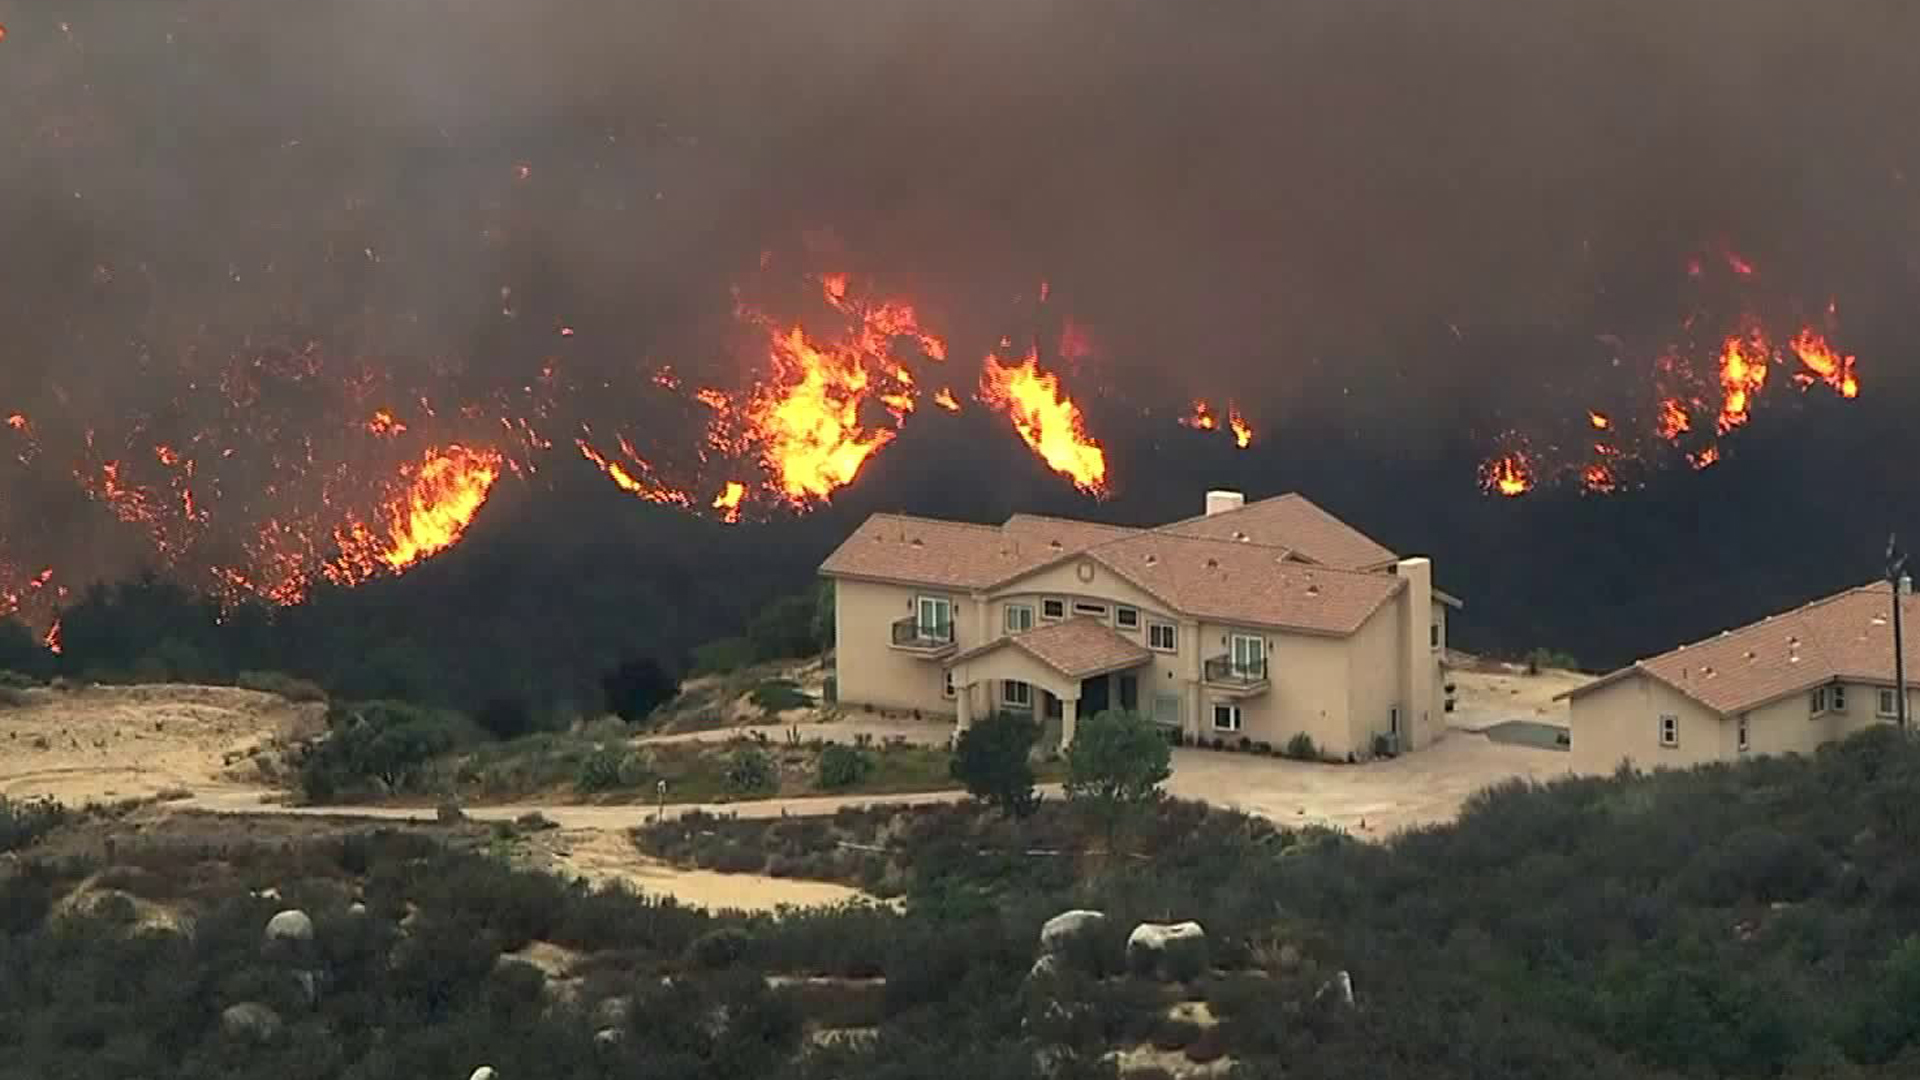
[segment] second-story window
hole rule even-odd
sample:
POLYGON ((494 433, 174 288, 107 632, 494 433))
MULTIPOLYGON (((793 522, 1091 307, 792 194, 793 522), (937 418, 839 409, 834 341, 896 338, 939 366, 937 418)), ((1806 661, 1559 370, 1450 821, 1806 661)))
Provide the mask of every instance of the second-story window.
POLYGON ((1175 624, 1160 622, 1149 622, 1148 627, 1148 645, 1153 650, 1172 653, 1177 651, 1177 630, 1175 624))
POLYGON ((1008 604, 1005 609, 1005 628, 1008 633, 1017 633, 1032 629, 1034 623, 1034 608, 1028 604, 1008 604))
POLYGON ((1065 618, 1065 601, 1058 598, 1047 598, 1042 600, 1041 614, 1043 619, 1056 620, 1065 618))
POLYGON ((1124 629, 1137 629, 1140 621, 1140 611, 1134 607, 1120 606, 1115 609, 1115 625, 1124 629))
POLYGON ((932 641, 951 641, 953 634, 952 611, 951 599, 944 597, 921 596, 917 602, 917 630, 921 638, 932 641))

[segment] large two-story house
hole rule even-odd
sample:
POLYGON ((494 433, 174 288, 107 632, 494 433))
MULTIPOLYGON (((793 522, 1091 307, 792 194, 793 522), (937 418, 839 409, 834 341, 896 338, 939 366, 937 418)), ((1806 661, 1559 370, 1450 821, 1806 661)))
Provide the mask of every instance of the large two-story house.
POLYGON ((1062 745, 1071 742, 1078 717, 1113 708, 1131 709, 1195 738, 1261 741, 1280 748, 1304 732, 1322 753, 1365 755, 1384 745, 1401 752, 1426 745, 1443 729, 1441 668, 1448 610, 1460 603, 1433 588, 1429 559, 1402 558, 1296 493, 1247 504, 1238 492, 1214 491, 1199 516, 1147 529, 1020 514, 997 526, 887 514, 874 514, 827 558, 820 571, 834 584, 836 692, 841 703, 954 716, 958 731, 993 711, 1022 710, 1043 719, 1062 745))

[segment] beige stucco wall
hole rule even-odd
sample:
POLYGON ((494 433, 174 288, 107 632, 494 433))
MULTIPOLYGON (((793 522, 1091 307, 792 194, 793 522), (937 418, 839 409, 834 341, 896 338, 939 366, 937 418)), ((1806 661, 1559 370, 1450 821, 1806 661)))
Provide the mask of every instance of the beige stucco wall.
POLYGON ((1612 773, 1624 759, 1639 769, 1680 768, 1735 757, 1735 725, 1698 702, 1644 675, 1632 674, 1602 688, 1573 698, 1570 705, 1570 753, 1573 772, 1596 774, 1612 773), (1667 713, 1679 717, 1679 746, 1660 746, 1659 718, 1667 713))
POLYGON ((979 617, 964 595, 835 578, 835 670, 837 699, 848 704, 945 714, 954 713, 956 704, 942 695, 943 677, 941 663, 891 647, 891 623, 914 613, 914 603, 919 595, 949 595, 954 602, 955 632, 962 650, 979 642, 979 617))
POLYGON ((1572 700, 1570 714, 1573 768, 1582 773, 1610 773, 1624 757, 1643 769, 1688 767, 1706 762, 1769 754, 1812 753, 1823 745, 1893 719, 1877 715, 1877 685, 1846 683, 1846 709, 1811 715, 1808 691, 1798 692, 1726 719, 1669 687, 1645 676, 1631 675, 1611 685, 1572 700), (1658 722, 1662 713, 1680 716, 1680 745, 1676 748, 1659 746, 1658 722), (1738 747, 1738 722, 1745 718, 1749 747, 1743 754, 1738 747))
MULTIPOLYGON (((953 604, 958 652, 1004 636, 1006 604, 1031 603, 1040 626, 1041 599, 1055 596, 1068 603, 1091 599, 1112 608, 1123 605, 1141 610, 1140 626, 1115 631, 1145 646, 1148 622, 1169 621, 1178 626, 1177 651, 1153 654, 1150 662, 1133 672, 1139 679, 1139 710, 1151 717, 1158 694, 1178 697, 1180 728, 1202 738, 1248 739, 1281 747, 1303 730, 1323 752, 1339 756, 1371 753, 1374 736, 1388 731, 1391 707, 1402 706, 1402 749, 1424 745, 1440 723, 1438 656, 1428 637, 1429 618, 1445 616, 1443 607, 1418 588, 1404 589, 1352 635, 1343 638, 1182 619, 1148 594, 1096 564, 1070 559, 983 595, 934 592, 899 586, 836 579, 836 671, 839 699, 848 704, 952 715, 957 705, 942 695, 942 663, 890 647, 891 623, 912 614, 918 595, 947 595, 953 604), (1253 633, 1267 642, 1268 689, 1240 697, 1208 686, 1203 679, 1204 660, 1229 653, 1231 633, 1253 633), (1244 724, 1238 734, 1214 733, 1211 712, 1216 702, 1238 703, 1244 724), (1421 694, 1427 696, 1428 724, 1421 725, 1421 694)), ((980 718, 999 706, 998 679, 1020 677, 1042 687, 1060 687, 1061 680, 1021 654, 1001 652, 987 665, 955 670, 957 684, 977 683, 971 713, 980 718)))

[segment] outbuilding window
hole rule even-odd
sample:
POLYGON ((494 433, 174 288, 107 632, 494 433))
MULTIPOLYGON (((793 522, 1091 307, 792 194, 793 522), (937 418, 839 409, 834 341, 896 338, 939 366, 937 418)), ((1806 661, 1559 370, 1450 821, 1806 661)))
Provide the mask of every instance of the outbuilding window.
POLYGON ((1140 614, 1138 609, 1124 606, 1115 608, 1115 622, 1118 627, 1126 629, 1138 629, 1140 614))
POLYGON ((1829 688, 1829 699, 1831 712, 1845 712, 1847 708, 1846 699, 1846 687, 1841 684, 1835 684, 1829 688))
POLYGON ((950 669, 943 673, 943 695, 945 698, 952 699, 956 697, 956 690, 953 673, 950 669))
POLYGON ((1013 680, 1002 680, 1002 700, 1006 705, 1021 709, 1032 709, 1032 689, 1029 683, 1013 680))
POLYGON ((1877 715, 1884 718, 1893 718, 1898 716, 1898 704, 1897 693, 1894 689, 1884 688, 1878 690, 1877 715))
POLYGON ((1032 606, 1027 604, 1009 604, 1005 609, 1005 623, 1006 631, 1010 633, 1017 633, 1032 629, 1034 622, 1034 610, 1032 606))
POLYGON ((1659 717, 1659 737, 1661 746, 1670 748, 1679 746, 1679 719, 1677 715, 1666 714, 1659 717))
POLYGON ((1054 620, 1065 618, 1065 600, 1058 598, 1048 598, 1042 600, 1041 614, 1043 619, 1054 620))
POLYGON ((1741 752, 1747 752, 1750 748, 1749 720, 1743 715, 1737 722, 1737 749, 1741 752))
POLYGON ((1214 705, 1212 723, 1214 730, 1226 732, 1239 732, 1242 727, 1242 717, 1240 705, 1221 703, 1214 705))

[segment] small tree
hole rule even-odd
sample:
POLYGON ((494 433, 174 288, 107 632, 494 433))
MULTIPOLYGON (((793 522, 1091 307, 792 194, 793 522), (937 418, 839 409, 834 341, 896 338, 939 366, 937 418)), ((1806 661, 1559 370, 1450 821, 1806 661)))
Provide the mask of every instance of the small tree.
POLYGON ((964 785, 969 794, 997 808, 1008 818, 1022 818, 1034 812, 1039 801, 1034 791, 1035 775, 1028 756, 1039 735, 1039 727, 1033 719, 1024 715, 1001 713, 974 725, 961 734, 950 762, 950 775, 964 785))
POLYGON ((1127 711, 1107 711, 1081 722, 1066 752, 1068 798, 1102 823, 1110 850, 1123 818, 1162 797, 1160 785, 1170 777, 1171 748, 1166 738, 1145 717, 1127 711))

